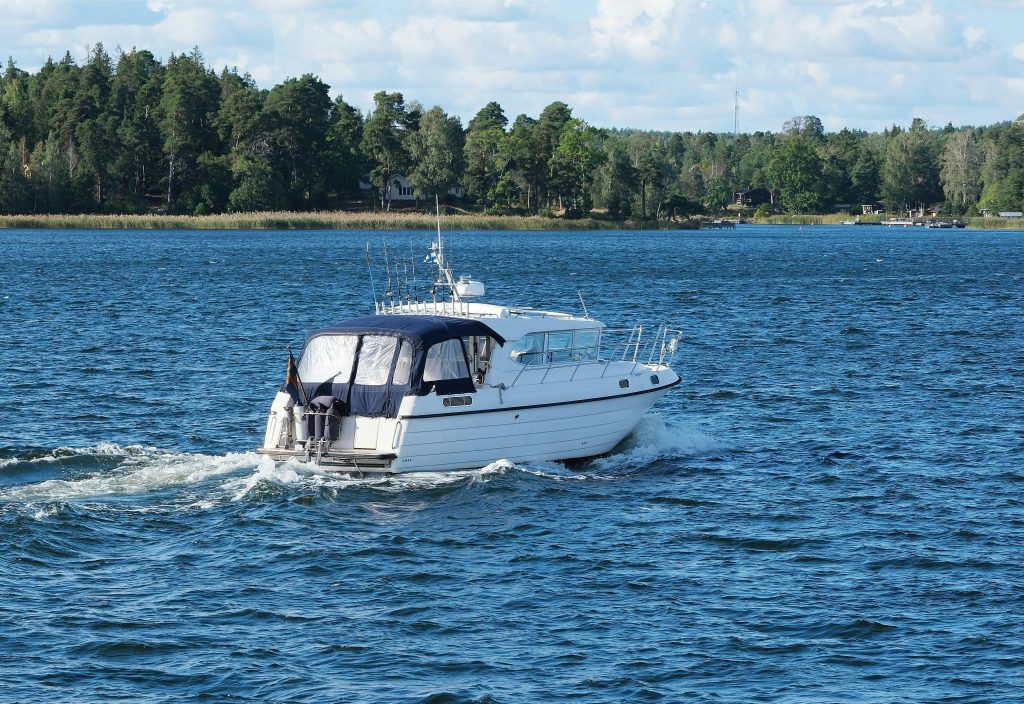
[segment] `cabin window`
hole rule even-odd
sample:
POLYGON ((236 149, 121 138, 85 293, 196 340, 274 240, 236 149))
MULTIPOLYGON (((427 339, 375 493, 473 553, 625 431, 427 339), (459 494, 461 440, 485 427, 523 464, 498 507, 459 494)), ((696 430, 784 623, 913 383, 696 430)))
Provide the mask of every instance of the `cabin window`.
POLYGON ((578 330, 574 332, 574 358, 580 361, 594 361, 598 359, 599 342, 600 334, 599 330, 589 329, 591 330, 578 330))
POLYGON ((383 385, 387 383, 398 339, 389 336, 365 335, 362 340, 362 345, 359 354, 355 383, 363 385, 383 385))
POLYGON ((438 381, 469 378, 469 374, 461 342, 455 338, 430 346, 426 356, 423 378, 424 382, 438 381))
POLYGON ((509 355, 511 359, 521 364, 526 365, 538 363, 544 350, 544 333, 531 333, 521 337, 511 345, 509 355))
POLYGON ((573 335, 572 331, 559 331, 547 333, 547 339, 548 361, 554 363, 562 363, 570 361, 571 357, 571 350, 573 346, 573 335))
POLYGON ((327 381, 346 384, 349 382, 354 361, 358 337, 353 335, 320 335, 309 340, 303 352, 298 365, 298 373, 304 383, 321 383, 327 381))
POLYGON ((412 359, 412 349, 410 344, 405 341, 401 341, 401 345, 393 377, 393 383, 400 385, 408 385, 410 382, 412 359))

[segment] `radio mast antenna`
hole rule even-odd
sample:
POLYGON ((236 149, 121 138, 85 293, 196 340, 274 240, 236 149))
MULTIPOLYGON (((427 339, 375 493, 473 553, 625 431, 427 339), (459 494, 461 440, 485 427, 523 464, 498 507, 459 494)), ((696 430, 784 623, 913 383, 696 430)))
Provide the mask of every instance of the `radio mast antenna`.
POLYGON ((734 97, 735 101, 734 108, 734 140, 738 135, 738 112, 739 108, 738 101, 739 95, 738 90, 738 86, 736 86, 734 97))

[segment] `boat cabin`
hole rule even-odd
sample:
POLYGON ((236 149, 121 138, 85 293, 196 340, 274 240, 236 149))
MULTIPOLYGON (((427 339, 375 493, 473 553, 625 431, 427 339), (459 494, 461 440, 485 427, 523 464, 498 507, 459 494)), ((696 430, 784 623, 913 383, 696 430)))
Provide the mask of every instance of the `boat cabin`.
POLYGON ((475 391, 474 378, 494 348, 505 344, 505 338, 479 320, 420 315, 379 315, 352 319, 308 334, 298 365, 298 375, 304 396, 309 399, 332 397, 335 408, 345 415, 396 418, 403 397, 415 395, 471 393, 475 391))

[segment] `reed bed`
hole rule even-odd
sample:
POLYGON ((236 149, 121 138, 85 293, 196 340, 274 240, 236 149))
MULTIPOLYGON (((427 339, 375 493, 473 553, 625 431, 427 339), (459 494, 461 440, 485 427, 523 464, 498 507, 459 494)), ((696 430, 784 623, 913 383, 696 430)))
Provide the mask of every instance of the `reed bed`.
POLYGON ((971 228, 1008 230, 1024 230, 1024 219, 1018 218, 1013 219, 1003 218, 990 218, 975 217, 967 219, 967 225, 971 228))
MULTIPOLYGON (((270 212, 223 214, 199 216, 177 215, 0 215, 0 228, 178 230, 342 229, 347 230, 428 230, 436 228, 436 217, 432 214, 404 212, 358 212, 327 211, 323 212, 270 212)), ((447 230, 549 230, 612 229, 623 227, 621 223, 590 218, 571 220, 539 216, 493 216, 473 214, 453 214, 443 216, 442 225, 447 230)))
MULTIPOLYGON (((768 219, 756 221, 765 224, 808 225, 837 225, 847 220, 857 219, 857 216, 852 216, 848 214, 832 214, 822 215, 800 214, 771 215, 768 219)), ((878 215, 859 216, 859 221, 869 224, 878 224, 887 216, 878 215)))

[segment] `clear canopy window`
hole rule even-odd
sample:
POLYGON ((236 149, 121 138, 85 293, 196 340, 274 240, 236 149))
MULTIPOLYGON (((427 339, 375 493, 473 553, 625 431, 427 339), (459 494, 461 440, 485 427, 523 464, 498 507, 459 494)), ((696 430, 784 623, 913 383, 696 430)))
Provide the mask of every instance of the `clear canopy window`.
POLYGON ((467 368, 462 346, 459 340, 451 339, 431 346, 427 352, 423 376, 423 382, 440 381, 454 379, 463 379, 470 376, 467 368))
POLYGON ((406 385, 410 383, 412 360, 412 346, 406 341, 401 341, 401 345, 393 377, 393 384, 406 385))
POLYGON ((309 340, 302 354, 298 367, 299 376, 304 383, 321 383, 329 380, 338 383, 348 383, 351 375, 358 339, 355 335, 320 335, 309 340))
POLYGON ((364 385, 383 385, 387 383, 398 339, 390 336, 364 335, 362 341, 354 383, 364 385))

